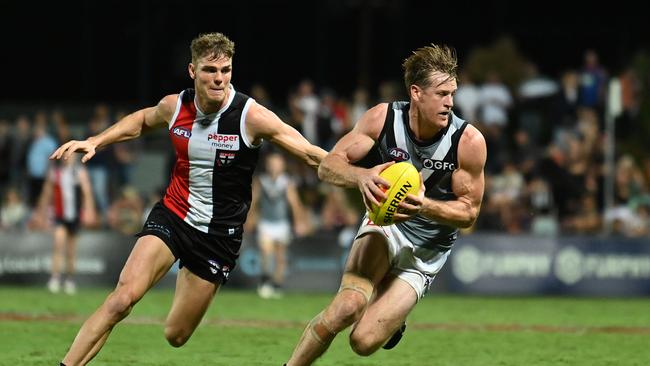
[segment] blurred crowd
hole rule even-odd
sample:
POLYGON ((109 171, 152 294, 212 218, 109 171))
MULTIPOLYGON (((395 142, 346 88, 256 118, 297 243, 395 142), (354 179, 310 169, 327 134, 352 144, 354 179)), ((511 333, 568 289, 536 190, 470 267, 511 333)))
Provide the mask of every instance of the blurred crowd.
MULTIPOLYGON (((520 77, 515 81, 498 68, 461 66, 454 110, 457 115, 474 124, 486 137, 488 149, 485 196, 479 220, 469 231, 495 231, 513 234, 556 235, 593 235, 607 233, 629 237, 650 237, 650 157, 645 142, 650 136, 650 115, 646 114, 650 82, 646 70, 640 70, 632 64, 622 72, 613 75, 600 64, 596 52, 587 50, 583 66, 554 77, 542 75, 534 62, 525 61, 519 69, 520 77), (606 157, 608 85, 613 76, 620 81, 620 110, 613 117, 616 125, 614 164, 609 167, 606 157), (606 177, 612 177, 612 204, 607 204, 606 177)), ((45 179, 49 162, 48 157, 59 144, 73 138, 79 139, 99 133, 124 114, 106 104, 98 104, 87 118, 69 121, 65 109, 32 112, 27 110, 13 120, 0 120, 0 153, 4 161, 0 168, 0 190, 2 197, 0 224, 4 230, 45 230, 48 224, 30 220, 45 179)), ((254 85, 246 92, 304 134, 309 141, 329 150, 343 134, 350 130, 362 114, 376 103, 407 99, 402 82, 387 81, 380 84, 375 92, 360 87, 348 96, 305 79, 293 88, 285 103, 274 103, 262 85, 254 85)), ((161 197, 163 187, 153 192, 139 192, 134 186, 132 173, 140 151, 157 149, 173 163, 171 145, 149 146, 147 140, 140 139, 131 142, 116 144, 100 151, 87 164, 99 219, 88 226, 95 228, 110 228, 128 234, 138 231, 150 206, 161 197)), ((312 225, 318 229, 348 232, 356 227, 363 209, 358 192, 320 184, 314 171, 288 158, 287 169, 298 188, 302 199, 310 211, 312 225)))

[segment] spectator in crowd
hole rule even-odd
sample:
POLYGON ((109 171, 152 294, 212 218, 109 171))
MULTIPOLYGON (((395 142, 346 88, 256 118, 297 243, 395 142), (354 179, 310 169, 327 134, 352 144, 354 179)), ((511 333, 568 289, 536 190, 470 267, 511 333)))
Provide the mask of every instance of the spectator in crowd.
POLYGON ((61 109, 57 109, 52 112, 51 117, 55 130, 56 139, 57 143, 62 143, 71 139, 72 137, 68 122, 63 111, 61 109))
POLYGON ((501 77, 496 71, 492 71, 487 74, 485 82, 481 86, 479 91, 480 103, 479 101, 480 119, 481 123, 485 125, 490 130, 497 130, 493 133, 498 133, 507 127, 509 120, 509 110, 513 103, 513 98, 507 86, 502 82, 501 77))
POLYGON ((641 121, 639 118, 639 113, 641 109, 641 98, 643 94, 643 83, 640 79, 636 70, 632 67, 627 67, 621 74, 619 78, 621 90, 621 103, 622 111, 621 115, 617 118, 615 123, 616 127, 615 131, 618 142, 623 143, 631 138, 634 139, 641 126, 641 121))
POLYGON ((499 213, 503 228, 507 232, 513 234, 521 233, 523 229, 522 226, 522 206, 520 202, 525 189, 525 184, 523 176, 512 162, 505 162, 501 171, 497 174, 492 176, 489 188, 490 203, 495 205, 499 213))
POLYGON ((278 109, 273 103, 266 89, 262 84, 257 83, 252 86, 250 91, 251 97, 255 99, 260 105, 262 105, 268 109, 277 113, 278 109))
POLYGON ((36 115, 32 141, 27 154, 27 169, 29 177, 29 202, 30 208, 34 208, 37 204, 47 175, 49 160, 48 158, 57 147, 55 139, 49 133, 47 115, 41 111, 36 115))
POLYGON ((369 108, 369 102, 370 98, 367 89, 361 87, 354 90, 352 101, 350 109, 350 120, 351 124, 348 129, 351 129, 361 117, 369 108))
POLYGON ((554 206, 552 193, 549 186, 545 180, 536 176, 530 182, 527 187, 527 194, 528 200, 527 205, 531 212, 530 229, 530 234, 541 236, 556 236, 560 231, 560 226, 557 219, 556 211, 554 206))
POLYGON ((507 86, 502 82, 501 77, 496 71, 491 71, 487 74, 485 82, 481 86, 479 92, 479 118, 480 124, 477 126, 484 135, 490 152, 486 166, 486 170, 489 172, 499 171, 507 152, 507 141, 503 136, 509 123, 509 112, 513 102, 512 96, 507 86))
POLYGON ((379 83, 378 90, 378 102, 387 102, 399 99, 403 93, 399 92, 403 89, 400 87, 400 83, 393 80, 385 80, 379 83))
POLYGON ((599 211, 596 197, 592 194, 584 194, 581 199, 580 206, 575 214, 566 217, 562 223, 563 233, 586 235, 596 235, 600 233, 602 229, 602 219, 599 211))
MULTIPOLYGON (((113 158, 111 159, 114 163, 114 169, 110 181, 112 186, 121 187, 133 185, 133 170, 136 164, 138 157, 142 150, 142 140, 131 140, 120 144, 116 144, 113 148, 113 158)), ((126 112, 121 111, 115 114, 118 121, 126 116, 126 112)))
POLYGON ((4 196, 4 193, 11 182, 11 165, 6 160, 11 160, 11 152, 12 144, 10 132, 10 125, 8 121, 0 118, 0 154, 5 160, 0 166, 0 197, 4 196))
POLYGON ((528 132, 522 129, 520 129, 514 132, 513 141, 514 146, 511 151, 510 156, 517 169, 527 181, 530 181, 536 173, 535 169, 540 157, 540 148, 535 144, 531 142, 528 132))
POLYGON ((518 86, 516 95, 517 99, 517 127, 528 132, 530 143, 537 146, 548 143, 552 135, 553 124, 548 122, 558 118, 550 113, 559 90, 558 83, 554 80, 541 74, 536 64, 532 62, 528 62, 525 68, 525 77, 518 86))
POLYGON ((0 228, 8 230, 20 230, 24 228, 29 214, 29 209, 22 200, 20 195, 17 189, 13 187, 9 187, 5 192, 0 211, 0 228))
POLYGON ((615 200, 617 205, 626 205, 643 194, 646 186, 642 172, 631 155, 626 154, 619 158, 616 165, 615 182, 615 200))
POLYGON ((320 104, 317 116, 317 137, 316 144, 326 150, 330 150, 333 145, 344 128, 344 119, 348 117, 338 108, 336 96, 332 89, 324 88, 321 93, 320 98, 320 104))
MULTIPOLYGON (((101 224, 105 224, 105 216, 108 211, 112 197, 109 190, 110 182, 110 173, 114 160, 114 146, 109 146, 98 151, 93 158, 86 164, 91 181, 94 196, 98 211, 100 215, 99 217, 101 224)), ((107 128, 109 124, 108 107, 103 104, 96 105, 95 113, 91 118, 88 124, 88 130, 86 134, 87 137, 94 136, 107 128)))
POLYGON ((320 101, 315 92, 315 86, 311 80, 307 79, 301 81, 297 88, 297 91, 295 95, 290 96, 289 103, 292 118, 297 124, 299 129, 308 141, 314 144, 318 144, 318 114, 320 105, 320 101))
POLYGON ((599 126, 598 116, 595 110, 591 108, 586 108, 582 107, 577 110, 577 118, 574 122, 575 126, 571 130, 580 137, 580 141, 584 150, 589 163, 598 163, 602 161, 603 157, 602 149, 603 145, 601 139, 602 135, 599 126))
POLYGON ((539 176, 547 182, 553 194, 553 201, 557 210, 558 219, 561 223, 565 218, 573 213, 584 189, 579 182, 575 180, 568 170, 567 152, 564 147, 560 147, 556 143, 552 143, 547 147, 545 152, 540 158, 537 168, 539 176))
POLYGON ((607 71, 600 65, 598 55, 596 51, 592 49, 587 49, 584 54, 584 63, 580 73, 580 77, 578 99, 578 105, 595 109, 602 118, 604 110, 605 96, 608 78, 607 71))
POLYGON ((650 193, 650 156, 645 156, 641 158, 641 163, 639 168, 640 170, 643 181, 645 182, 644 191, 646 194, 650 193))
POLYGON ((19 115, 15 122, 11 136, 11 148, 9 162, 10 160, 10 177, 11 185, 17 188, 20 194, 23 199, 28 199, 29 195, 28 188, 29 187, 26 169, 27 165, 27 155, 31 142, 31 123, 29 119, 26 115, 19 115))
POLYGON ((614 206, 606 208, 604 215, 604 223, 613 230, 614 233, 626 236, 631 236, 642 235, 641 227, 645 221, 644 215, 646 208, 634 203, 642 202, 645 195, 644 190, 646 186, 642 172, 636 164, 632 156, 628 155, 623 155, 617 161, 614 180, 614 206))
POLYGON ((459 116, 467 121, 473 122, 478 121, 478 116, 480 104, 480 89, 474 82, 470 74, 467 70, 461 70, 459 73, 459 82, 458 89, 454 98, 454 109, 458 112, 459 116))
POLYGON ((552 112, 557 121, 556 125, 563 127, 573 127, 577 118, 579 86, 580 81, 579 74, 573 70, 565 70, 560 77, 560 87, 552 112))

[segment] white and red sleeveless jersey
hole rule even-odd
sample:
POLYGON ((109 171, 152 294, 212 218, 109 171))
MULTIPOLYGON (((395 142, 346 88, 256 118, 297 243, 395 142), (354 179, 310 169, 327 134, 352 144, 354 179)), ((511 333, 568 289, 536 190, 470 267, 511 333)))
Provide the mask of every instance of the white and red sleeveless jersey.
POLYGON ((232 234, 243 225, 250 207, 252 177, 258 161, 259 146, 254 146, 247 138, 245 127, 247 110, 255 100, 237 91, 231 86, 229 97, 226 105, 216 113, 205 114, 196 106, 194 89, 187 89, 180 93, 174 115, 169 125, 169 134, 176 152, 176 160, 171 179, 163 200, 164 205, 191 226, 203 232, 232 234))
POLYGON ((75 164, 69 165, 55 165, 50 171, 49 178, 53 184, 53 201, 54 215, 56 219, 70 222, 78 220, 80 216, 81 200, 81 190, 79 180, 79 170, 83 168, 75 164))

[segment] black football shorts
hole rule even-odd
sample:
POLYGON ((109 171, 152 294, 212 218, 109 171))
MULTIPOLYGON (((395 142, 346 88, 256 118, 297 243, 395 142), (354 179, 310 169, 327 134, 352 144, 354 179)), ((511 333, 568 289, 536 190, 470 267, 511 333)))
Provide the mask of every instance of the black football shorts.
POLYGON ((153 235, 163 240, 170 249, 175 257, 179 260, 179 268, 185 267, 193 273, 206 280, 215 283, 226 284, 230 271, 234 270, 242 242, 242 229, 238 228, 230 233, 204 233, 189 225, 158 201, 154 206, 140 232, 136 234, 136 238, 148 235, 153 235))

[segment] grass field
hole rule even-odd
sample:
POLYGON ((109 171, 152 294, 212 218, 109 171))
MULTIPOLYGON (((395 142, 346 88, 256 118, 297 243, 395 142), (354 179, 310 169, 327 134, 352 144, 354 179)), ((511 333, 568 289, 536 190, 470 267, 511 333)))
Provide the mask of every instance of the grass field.
MULTIPOLYGON (((400 344, 391 351, 381 350, 371 357, 359 357, 351 351, 347 343, 347 331, 339 335, 318 365, 478 365, 585 365, 650 365, 650 298, 631 299, 478 297, 433 294, 422 300, 408 319, 408 329, 400 344)), ((105 347, 95 360, 93 365, 281 365, 287 359, 302 331, 303 326, 329 301, 331 294, 289 294, 281 300, 261 300, 251 291, 222 290, 209 311, 203 323, 184 347, 177 349, 168 346, 163 336, 162 322, 171 303, 172 290, 153 289, 136 307, 131 315, 114 330, 105 347)), ((0 365, 57 365, 84 319, 103 301, 109 289, 83 289, 75 296, 51 295, 43 289, 30 287, 0 287, 0 365)))

